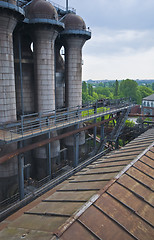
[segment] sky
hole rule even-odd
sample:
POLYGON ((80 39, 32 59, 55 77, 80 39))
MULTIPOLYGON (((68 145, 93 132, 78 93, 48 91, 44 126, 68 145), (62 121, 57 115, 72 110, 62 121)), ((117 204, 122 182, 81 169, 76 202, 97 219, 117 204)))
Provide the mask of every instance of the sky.
MULTIPOLYGON (((110 80, 121 79, 154 79, 154 5, 154 0, 94 0, 96 1, 88 0, 68 0, 69 6, 76 9, 76 14, 82 17, 85 22, 87 27, 90 27, 92 34, 92 38, 86 42, 83 48, 83 61, 84 63, 82 71, 82 80, 102 80, 106 79, 110 80)), ((54 2, 62 6, 66 6, 66 0, 55 0, 54 2)))

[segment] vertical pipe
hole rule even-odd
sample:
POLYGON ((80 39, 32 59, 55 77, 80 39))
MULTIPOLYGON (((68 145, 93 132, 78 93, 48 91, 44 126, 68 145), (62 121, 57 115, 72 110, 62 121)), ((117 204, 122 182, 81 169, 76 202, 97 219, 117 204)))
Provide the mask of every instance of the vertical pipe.
MULTIPOLYGON (((103 141, 104 137, 104 124, 101 124, 101 135, 100 133, 101 139, 101 143, 103 141)), ((104 116, 102 116, 101 119, 101 121, 104 121, 104 116)))
POLYGON ((119 149, 119 139, 118 137, 115 143, 115 149, 119 149))
POLYGON ((22 64, 21 49, 21 41, 20 30, 18 33, 18 42, 19 46, 18 44, 19 50, 19 67, 20 71, 19 69, 20 73, 20 80, 21 94, 21 107, 22 115, 24 115, 24 110, 23 95, 23 85, 22 70, 22 64))
POLYGON ((68 0, 66 0, 66 12, 68 12, 68 0))
MULTIPOLYGON (((79 162, 79 133, 78 133, 74 135, 74 156, 73 167, 77 167, 79 162)), ((79 128, 79 124, 77 124, 76 127, 77 130, 79 128)))
MULTIPOLYGON (((48 174, 51 180, 51 143, 49 143, 48 146, 48 174)), ((48 138, 50 139, 51 135, 50 131, 48 134, 48 138)))
MULTIPOLYGON (((97 131, 97 127, 95 126, 93 130, 93 136, 94 150, 96 147, 96 139, 97 131)), ((98 107, 94 106, 94 114, 98 113, 97 112, 97 108, 98 107)), ((94 123, 96 123, 96 118, 94 118, 94 123)))
MULTIPOLYGON (((24 157, 21 153, 18 157, 18 163, 19 179, 19 192, 20 200, 24 199, 24 157)), ((22 146, 22 142, 20 142, 19 145, 20 149, 22 146)))

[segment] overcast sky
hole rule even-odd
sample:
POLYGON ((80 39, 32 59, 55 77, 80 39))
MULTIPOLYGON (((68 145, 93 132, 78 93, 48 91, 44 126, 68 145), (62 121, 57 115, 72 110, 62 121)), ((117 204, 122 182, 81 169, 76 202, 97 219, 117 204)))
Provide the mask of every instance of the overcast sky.
MULTIPOLYGON (((133 79, 154 79, 154 0, 94 0, 96 1, 88 0, 69 0, 69 6, 75 8, 77 15, 80 15, 84 19, 86 26, 91 28, 92 34, 92 38, 86 42, 83 48, 83 59, 84 63, 83 68, 83 80, 94 79, 92 80, 115 79, 124 79, 128 78, 133 79)), ((63 6, 67 5, 65 0, 55 0, 54 2, 63 6)))

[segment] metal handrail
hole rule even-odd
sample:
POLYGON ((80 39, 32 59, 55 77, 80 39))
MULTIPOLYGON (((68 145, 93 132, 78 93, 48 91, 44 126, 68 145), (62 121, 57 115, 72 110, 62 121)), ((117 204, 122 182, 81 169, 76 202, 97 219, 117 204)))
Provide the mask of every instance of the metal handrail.
POLYGON ((5 124, 0 125, 0 129, 10 133, 9 137, 6 134, 6 137, 2 140, 7 141, 10 136, 11 134, 11 139, 13 139, 13 134, 20 134, 19 138, 24 137, 24 135, 29 133, 33 135, 37 129, 38 130, 41 132, 48 131, 49 131, 51 127, 54 127, 56 131, 56 129, 59 125, 63 126, 66 125, 66 122, 71 124, 71 123, 75 124, 75 122, 84 120, 92 119, 96 117, 100 114, 106 114, 110 113, 111 109, 116 107, 121 108, 119 107, 124 107, 130 105, 129 101, 125 101, 125 103, 123 99, 118 101, 118 107, 117 104, 117 99, 116 101, 102 102, 104 101, 99 102, 91 103, 83 107, 81 106, 77 106, 69 108, 66 108, 62 110, 57 110, 49 111, 41 113, 36 113, 24 115, 21 116, 21 120, 13 123, 5 124), (94 109, 97 108, 96 112, 95 113, 94 109))

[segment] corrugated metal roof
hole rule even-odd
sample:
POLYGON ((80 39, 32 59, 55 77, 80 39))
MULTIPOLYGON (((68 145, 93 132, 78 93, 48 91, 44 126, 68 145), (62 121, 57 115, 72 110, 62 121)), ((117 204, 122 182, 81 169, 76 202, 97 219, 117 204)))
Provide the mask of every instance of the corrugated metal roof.
POLYGON ((151 129, 146 132, 119 150, 113 152, 97 160, 59 185, 25 207, 2 222, 0 226, 2 230, 0 234, 0 239, 6 240, 13 239, 17 240, 22 239, 35 239, 50 239, 55 236, 61 239, 89 239, 151 239, 154 233, 152 227, 154 219, 152 218, 153 204, 152 192, 154 147, 147 151, 143 151, 154 142, 154 129, 151 129), (138 159, 133 166, 129 165, 136 158, 138 159), (126 172, 123 172, 127 165, 126 172))
POLYGON ((111 181, 109 186, 104 190, 98 199, 94 202, 78 217, 75 220, 67 229, 63 226, 62 230, 57 231, 56 235, 62 240, 68 239, 66 240, 72 239, 72 235, 74 240, 78 239, 82 240, 83 239, 112 239, 116 240, 123 239, 133 239, 150 240, 154 239, 154 193, 153 195, 154 187, 154 183, 153 179, 154 173, 154 147, 151 147, 145 154, 137 159, 118 176, 115 181, 111 181))

